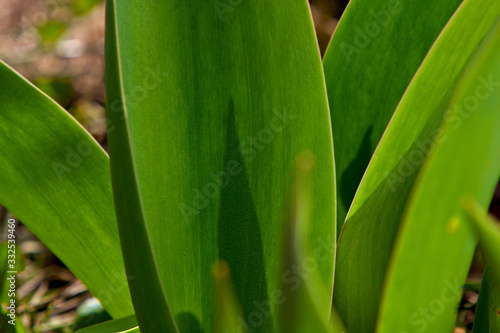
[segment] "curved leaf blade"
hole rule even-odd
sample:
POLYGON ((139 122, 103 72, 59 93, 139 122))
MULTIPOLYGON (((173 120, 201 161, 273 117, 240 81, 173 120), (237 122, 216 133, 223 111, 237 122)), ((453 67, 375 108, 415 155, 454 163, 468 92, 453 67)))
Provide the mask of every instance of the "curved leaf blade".
POLYGON ((494 12, 493 23, 488 35, 478 48, 477 54, 473 57, 453 95, 448 116, 442 126, 443 137, 435 145, 418 176, 399 232, 386 279, 377 332, 391 332, 398 330, 429 332, 452 331, 456 317, 456 309, 471 262, 476 244, 476 238, 468 225, 459 200, 466 195, 472 196, 485 211, 490 202, 500 174, 500 89, 500 2, 480 3, 468 2, 463 7, 469 12, 481 9, 494 12), (497 88, 486 94, 487 88, 479 82, 488 77, 493 79, 497 88), (404 302, 410 298, 412 302, 404 302))
POLYGON ((110 333, 128 331, 136 329, 137 324, 137 320, 134 314, 126 317, 105 322, 88 327, 82 329, 75 332, 76 333, 110 333))
POLYGON ((335 31, 324 59, 324 68, 331 114, 334 139, 339 198, 337 218, 339 226, 337 232, 339 234, 356 191, 372 155, 403 94, 435 40, 462 0, 435 1, 431 0, 416 1, 400 0, 352 0, 346 9, 335 31))
POLYGON ((109 161, 107 155, 95 141, 67 112, 2 62, 0 62, 0 81, 2 85, 0 92, 0 158, 2 162, 0 176, 0 202, 25 224, 54 254, 58 256, 101 302, 112 316, 119 317, 133 313, 120 247, 114 212, 109 172, 109 161))
MULTIPOLYGON (((275 0, 264 3, 232 1, 221 6, 219 1, 176 2, 171 0, 152 3, 145 1, 115 1, 117 49, 121 63, 120 80, 108 60, 108 102, 121 101, 126 110, 106 108, 114 129, 109 135, 113 179, 120 229, 123 245, 136 241, 133 225, 143 223, 141 241, 150 243, 161 281, 180 331, 209 331, 213 326, 213 292, 209 267, 219 258, 228 262, 249 330, 269 333, 273 328, 272 315, 277 307, 270 294, 281 287, 279 244, 283 223, 287 182, 293 172, 294 158, 300 151, 309 150, 319 157, 313 183, 318 187, 313 204, 316 222, 306 240, 307 245, 325 252, 314 273, 327 290, 331 289, 335 240, 335 192, 332 143, 328 108, 319 55, 307 3, 275 0), (121 168, 129 168, 127 179, 118 177, 121 168), (132 221, 127 215, 139 217, 139 204, 144 216, 132 221), (132 153, 128 154, 121 145, 127 145, 132 153), (123 92, 117 89, 119 83, 123 83, 123 92), (130 193, 129 189, 136 186, 137 190, 130 193)), ((142 269, 136 260, 127 264, 131 272, 142 269)), ((137 302, 144 305, 148 300, 145 292, 137 302)), ((324 308, 324 317, 328 318, 330 308, 324 308)), ((136 313, 142 329, 141 313, 136 313)))
POLYGON ((109 150, 111 158, 111 172, 116 215, 119 225, 119 231, 125 263, 127 273, 136 277, 129 284, 138 324, 144 332, 157 332, 174 333, 178 330, 165 294, 150 240, 150 235, 145 218, 145 213, 138 182, 133 149, 130 144, 130 135, 128 115, 128 106, 124 91, 125 87, 123 80, 123 66, 119 48, 119 36, 117 28, 116 2, 111 0, 107 2, 106 21, 106 71, 107 75, 106 84, 107 88, 106 93, 108 102, 113 99, 120 102, 119 109, 106 108, 106 112, 110 120, 108 124, 109 150))
POLYGON ((474 317, 473 328, 473 333, 481 333, 485 332, 492 333, 500 331, 500 318, 499 314, 500 310, 500 278, 497 274, 493 274, 490 266, 486 266, 484 272, 474 317))
POLYGON ((464 199, 462 205, 468 215, 467 221, 471 224, 473 229, 479 237, 479 244, 485 256, 488 263, 484 270, 480 291, 474 316, 473 333, 492 332, 496 332, 500 330, 500 247, 500 230, 497 222, 493 217, 489 217, 483 208, 472 198, 469 197, 464 199))
POLYGON ((469 222, 479 238, 479 245, 486 258, 487 262, 491 265, 491 270, 500 277, 500 229, 496 220, 485 212, 484 208, 480 205, 471 197, 465 197, 462 201, 462 206, 468 215, 467 221, 469 222))
POLYGON ((440 124, 449 122, 450 115, 447 109, 450 101, 452 89, 460 80, 464 70, 500 14, 500 3, 493 1, 466 0, 448 23, 417 72, 401 101, 372 159, 351 207, 339 241, 335 281, 334 302, 349 331, 374 332, 383 285, 393 246, 406 203, 418 172, 434 142, 439 142, 444 138, 440 124), (475 26, 469 23, 476 22, 475 26))
POLYGON ((312 214, 311 207, 313 195, 312 177, 316 157, 311 153, 306 151, 300 153, 296 158, 295 169, 288 196, 287 213, 283 234, 284 240, 284 246, 282 251, 283 261, 283 276, 290 272, 297 271, 297 283, 293 286, 283 282, 282 289, 282 301, 278 309, 278 332, 287 333, 313 332, 322 333, 331 333, 332 329, 327 317, 322 315, 321 310, 330 306, 331 299, 328 290, 313 277, 309 276, 308 271, 317 264, 313 254, 303 243, 313 222, 311 218, 312 214), (297 270, 296 267, 304 268, 297 270))

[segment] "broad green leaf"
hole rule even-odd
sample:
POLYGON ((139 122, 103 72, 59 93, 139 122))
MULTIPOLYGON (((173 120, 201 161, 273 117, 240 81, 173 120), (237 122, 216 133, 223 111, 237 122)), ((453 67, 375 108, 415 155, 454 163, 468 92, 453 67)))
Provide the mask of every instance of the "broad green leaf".
POLYGON ((0 203, 6 207, 30 229, 54 254, 58 256, 101 302, 111 315, 116 317, 130 315, 133 311, 125 274, 114 213, 107 155, 84 129, 79 125, 60 107, 6 65, 0 62, 0 203))
POLYGON ((424 58, 446 23, 463 0, 423 0, 419 1, 401 0, 352 0, 346 9, 332 38, 324 59, 324 68, 331 114, 335 148, 335 159, 338 191, 339 195, 337 217, 339 233, 364 172, 379 141, 404 92, 424 58))
POLYGON ((490 266, 486 266, 484 272, 480 291, 474 316, 473 333, 494 333, 500 331, 500 276, 494 274, 490 266))
MULTIPOLYGON (((462 74, 462 78, 450 94, 452 98, 441 128, 441 135, 434 138, 435 145, 420 171, 404 215, 392 256, 384 287, 384 292, 380 310, 377 332, 405 331, 410 332, 449 332, 453 330, 456 317, 456 310, 475 249, 476 238, 467 222, 468 217, 463 213, 460 200, 465 195, 473 197, 484 211, 490 202, 500 174, 500 51, 500 1, 468 1, 462 7, 464 11, 456 15, 457 21, 449 25, 452 30, 465 13, 482 12, 482 22, 497 22, 477 49, 477 54, 473 56, 462 74), (485 85, 489 81, 492 85, 485 85)), ((475 19, 467 22, 480 22, 475 19)))
MULTIPOLYGON (((335 195, 332 145, 327 102, 319 54, 306 1, 291 2, 283 0, 256 2, 234 0, 181 2, 170 0, 158 2, 122 0, 108 2, 108 16, 107 59, 107 112, 113 185, 120 232, 128 272, 140 275, 145 262, 153 273, 143 280, 130 282, 140 328, 147 322, 146 317, 165 318, 163 313, 142 311, 166 299, 180 331, 207 332, 213 328, 213 291, 210 272, 212 263, 220 258, 229 263, 236 292, 245 316, 242 320, 252 332, 270 332, 273 327, 272 318, 276 305, 270 295, 281 286, 282 275, 279 238, 283 229, 287 184, 293 172, 294 158, 300 151, 311 150, 318 158, 313 180, 316 189, 313 207, 315 222, 305 242, 322 257, 314 273, 327 290, 331 289, 335 240, 335 195), (157 276, 161 282, 163 293, 158 289, 157 276)), ((330 308, 324 308, 321 315, 328 317, 330 308)))
MULTIPOLYGON (((416 176, 432 145, 445 139, 441 127, 441 123, 452 123, 455 127, 458 122, 449 112, 454 108, 446 109, 450 101, 452 89, 460 80, 467 64, 500 14, 500 2, 493 0, 484 1, 466 0, 445 27, 406 91, 372 159, 351 207, 339 241, 337 255, 334 296, 334 302, 349 331, 362 333, 374 331, 381 293, 388 264, 396 235, 408 197, 416 176)), ((474 85, 482 87, 481 93, 491 96, 497 81, 491 82, 491 75, 475 78, 474 85)), ((422 226, 422 232, 433 233, 431 224, 429 228, 422 226)), ((435 203, 442 199, 427 194, 435 203)), ((457 185, 462 184, 462 178, 453 178, 457 185)), ((427 213, 434 213, 434 209, 426 208, 427 213)), ((460 123, 465 120, 459 117, 460 123)))
POLYGON ((124 332, 122 331, 128 332, 131 330, 136 330, 137 324, 137 320, 134 314, 126 317, 109 321, 95 325, 76 331, 76 333, 109 333, 124 332))

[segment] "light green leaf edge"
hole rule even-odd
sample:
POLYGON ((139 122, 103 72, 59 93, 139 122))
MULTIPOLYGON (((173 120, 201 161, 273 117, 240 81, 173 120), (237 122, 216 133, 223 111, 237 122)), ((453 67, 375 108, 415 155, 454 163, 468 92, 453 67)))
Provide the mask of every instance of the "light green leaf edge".
POLYGON ((442 126, 442 136, 435 137, 434 147, 418 176, 399 231, 385 282, 377 329, 379 333, 392 332, 399 330, 411 332, 444 332, 453 330, 456 318, 456 310, 475 249, 476 237, 467 223, 459 199, 470 194, 484 210, 490 202, 500 174, 500 80, 500 2, 479 2, 469 1, 463 5, 463 13, 476 11, 484 13, 483 22, 492 22, 489 32, 467 67, 459 84, 455 87, 447 115, 442 126), (488 91, 487 80, 495 83, 488 91))
POLYGON ((87 287, 97 297, 112 316, 119 317, 133 313, 120 247, 114 212, 107 155, 92 137, 64 110, 39 90, 4 63, 0 61, 0 161, 0 202, 30 229, 87 287))
POLYGON ((473 333, 494 333, 500 331, 500 277, 492 271, 491 267, 487 265, 484 271, 479 296, 478 298, 474 315, 473 329, 473 333))
POLYGON ((416 72, 441 31, 463 0, 448 0, 442 1, 426 0, 420 1, 398 0, 352 0, 347 7, 335 31, 324 58, 323 63, 330 107, 335 148, 335 159, 338 189, 337 232, 339 234, 359 184, 372 155, 401 98, 416 72))
MULTIPOLYGON (((123 1, 115 2, 122 74, 121 80, 108 81, 108 117, 111 121, 110 150, 117 206, 123 217, 118 224, 131 228, 122 234, 123 244, 134 244, 140 236, 134 224, 144 221, 160 277, 179 330, 210 330, 213 326, 213 290, 210 277, 210 267, 217 258, 225 259, 231 267, 234 284, 247 320, 254 332, 269 332, 273 327, 272 317, 264 313, 262 322, 250 314, 259 311, 254 302, 262 304, 271 300, 271 313, 276 311, 269 294, 281 286, 279 246, 276 241, 281 236, 287 184, 293 171, 294 158, 300 151, 311 150, 318 158, 314 179, 316 191, 313 206, 315 213, 313 227, 306 241, 310 247, 326 252, 315 273, 328 291, 332 287, 335 240, 335 192, 332 144, 327 101, 319 53, 306 0, 294 2, 275 0, 264 3, 242 2, 223 12, 213 1, 170 2, 123 1), (120 168, 130 168, 130 158, 121 165, 116 146, 124 143, 128 131, 136 175, 129 169, 130 182, 120 183, 116 175, 120 168), (145 217, 129 223, 127 209, 136 209, 139 198, 145 217), (223 172, 229 176, 229 184, 221 189, 214 177, 223 172), (128 100, 127 113, 119 119, 121 94, 128 100), (132 191, 137 197, 125 203, 120 193, 131 195, 132 191), (206 189, 216 195, 196 200, 206 189), (123 92, 116 88, 123 82, 123 92), (137 188, 134 193, 126 184, 137 188)), ((138 260, 129 272, 141 269, 138 260)), ((324 308, 324 316, 328 317, 330 308, 324 308)), ((137 314, 141 328, 141 314, 137 314)))
POLYGON ((109 106, 106 110, 106 115, 110 120, 108 124, 109 151, 111 158, 111 174, 116 213, 124 260, 127 273, 135 278, 129 284, 136 316, 140 327, 146 332, 158 332, 173 333, 178 331, 161 282, 157 264, 150 241, 150 234, 146 224, 144 208, 141 199, 129 129, 128 108, 124 92, 125 88, 123 78, 123 66, 119 48, 120 36, 116 22, 122 18, 117 15, 115 0, 108 0, 106 14, 106 97, 109 106), (112 101, 120 101, 120 114, 112 108, 112 101))
POLYGON ((111 333, 124 332, 122 331, 128 332, 131 330, 136 329, 137 324, 137 320, 134 314, 126 317, 108 321, 98 324, 87 327, 77 331, 74 333, 111 333))
POLYGON ((488 264, 484 270, 480 291, 474 315, 473 332, 476 333, 496 332, 500 331, 500 229, 497 221, 493 217, 489 217, 485 211, 473 198, 467 197, 462 200, 462 206, 467 214, 467 221, 479 237, 479 244, 486 257, 488 264))
POLYGON ((405 93, 382 139, 377 148, 358 190, 339 239, 334 287, 334 302, 348 330, 362 333, 374 331, 383 285, 395 238, 409 194, 418 171, 433 143, 433 138, 441 139, 442 133, 439 126, 447 116, 447 107, 453 87, 460 80, 464 69, 500 13, 500 3, 492 0, 486 1, 466 0, 450 20, 430 51, 405 93), (469 22, 478 22, 474 26, 469 22))

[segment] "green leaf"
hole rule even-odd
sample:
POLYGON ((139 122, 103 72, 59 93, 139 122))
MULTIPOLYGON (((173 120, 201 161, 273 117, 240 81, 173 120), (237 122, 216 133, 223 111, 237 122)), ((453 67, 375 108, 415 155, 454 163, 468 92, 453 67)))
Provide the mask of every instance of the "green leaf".
POLYGON ((485 209, 483 209, 472 197, 466 197, 462 199, 462 205, 469 217, 466 221, 470 221, 473 229, 479 237, 479 244, 488 262, 491 266, 491 270, 500 278, 500 228, 497 221, 492 217, 488 216, 485 209))
MULTIPOLYGON (((460 30, 459 26, 465 22, 483 22, 487 25, 496 22, 482 43, 476 47, 477 52, 463 72, 462 78, 451 94, 452 98, 441 128, 441 134, 434 138, 434 147, 421 170, 412 192, 396 242, 386 279, 377 332, 393 332, 397 330, 416 332, 452 332, 456 317, 456 310, 475 249, 476 238, 468 225, 459 200, 466 195, 473 197, 484 211, 489 204, 500 175, 500 82, 500 3, 496 1, 468 1, 462 7, 462 11, 456 15, 456 20, 449 25, 450 29, 460 30), (474 20, 469 14, 477 16, 474 20)), ((480 24, 472 28, 479 33, 483 28, 480 24)), ((457 42, 452 51, 457 52, 457 42)), ((465 39, 462 33, 459 38, 465 39)))
POLYGON ((242 325, 239 321, 243 316, 242 310, 236 295, 231 279, 229 266, 226 261, 220 260, 212 266, 212 274, 214 278, 215 290, 215 294, 214 327, 213 332, 239 332, 244 333, 248 332, 246 325, 242 325))
POLYGON ((133 313, 125 275, 114 214, 107 155, 85 130, 79 125, 60 107, 6 65, 0 62, 0 81, 2 85, 0 92, 0 168, 0 202, 29 228, 79 278, 100 301, 112 316, 124 316, 133 313))
MULTIPOLYGON (((339 241, 337 256, 334 297, 334 302, 348 329, 355 332, 374 332, 375 325, 383 284, 396 235, 410 191, 414 183, 416 176, 432 145, 444 139, 443 130, 439 127, 441 123, 457 125, 457 121, 447 108, 450 102, 452 89, 460 80, 467 65, 500 13, 500 3, 492 0, 488 1, 466 0, 444 29, 412 81, 398 107, 370 163, 350 210, 339 241)), ((434 229, 441 226, 430 224, 435 219, 430 217, 420 229, 422 233, 434 234, 434 229)), ((445 195, 435 196, 432 192, 423 194, 432 203, 441 202, 445 195)), ((463 176, 451 178, 456 186, 461 185, 463 176)), ((441 240, 428 241, 424 242, 441 248, 441 240)), ((473 84, 478 85, 490 77, 486 74, 481 80, 476 79, 473 84)), ((405 298, 403 303, 410 305, 415 303, 412 298, 405 298)), ((435 208, 425 208, 426 214, 435 214, 435 208)), ((408 316, 401 318, 403 327, 408 324, 408 316)), ((416 249, 423 245, 418 243, 412 250, 417 255, 416 249)), ((489 192, 492 183, 483 188, 489 192)), ((407 288, 415 288, 414 284, 408 283, 407 288)), ((437 260, 438 250, 431 259, 437 260)), ((443 177, 454 175, 448 171, 443 177)), ((430 293, 419 290, 424 296, 430 293)), ((456 161, 465 171, 469 170, 456 161)), ((449 196, 446 200, 453 200, 454 196, 449 196)), ((460 263, 466 266, 461 256, 460 263)), ((471 183, 475 179, 467 176, 471 183)), ((443 208, 440 215, 448 211, 443 208)), ((412 265, 414 261, 408 261, 407 265, 412 265)), ((399 304, 400 309, 408 309, 399 304)), ((428 276, 436 277, 434 272, 428 276)))
MULTIPOLYGON (((327 290, 331 289, 335 240, 335 195, 333 158, 328 108, 318 49, 307 3, 279 0, 256 2, 234 0, 181 2, 171 0, 158 2, 124 0, 108 2, 108 15, 107 57, 107 108, 112 177, 120 234, 124 248, 127 270, 141 275, 145 262, 151 275, 130 283, 140 328, 151 318, 165 318, 152 304, 168 302, 180 331, 207 332, 213 328, 213 291, 210 273, 212 263, 219 258, 228 262, 249 330, 268 333, 273 327, 271 315, 277 309, 270 294, 281 287, 280 245, 277 241, 283 229, 287 183, 293 172, 294 158, 300 151, 311 150, 318 158, 313 182, 316 190, 313 205, 316 220, 305 242, 324 258, 313 273, 327 290), (165 294, 158 289, 158 276, 165 294)), ((325 318, 330 314, 328 307, 320 310, 325 318)))
POLYGON ((479 237, 479 244, 485 256, 488 263, 484 271, 481 286, 474 317, 473 332, 476 333, 491 332, 491 333, 500 331, 500 229, 497 221, 492 217, 487 216, 486 210, 482 207, 472 198, 469 197, 462 200, 462 205, 468 215, 467 221, 470 223, 473 229, 479 237))
POLYGON ((474 316, 473 333, 492 333, 500 331, 500 276, 497 274, 493 274, 492 267, 490 266, 486 266, 484 272, 480 291, 474 316))
MULTIPOLYGON (((106 83, 107 88, 106 95, 108 104, 106 112, 109 118, 107 134, 109 138, 109 150, 112 157, 111 162, 113 192, 123 254, 127 273, 138 278, 129 282, 132 299, 139 325, 146 332, 163 332, 168 333, 179 332, 165 295, 150 239, 145 213, 147 212, 142 201, 131 143, 130 131, 128 127, 129 117, 127 100, 125 96, 126 85, 123 81, 123 68, 119 45, 118 21, 122 16, 117 14, 117 4, 109 0, 106 15, 106 31, 107 35, 106 50, 106 73, 108 73, 106 83), (111 101, 117 101, 123 103, 114 110, 111 101), (121 117, 117 114, 117 110, 123 112, 121 117)), ((158 168, 148 175, 154 178, 164 173, 158 168)), ((176 282, 172 281, 171 287, 178 287, 179 276, 175 278, 176 282)), ((162 195, 158 191, 150 194, 162 195)), ((159 234, 165 235, 163 231, 159 234)))
POLYGON ((134 332, 139 332, 136 327, 137 325, 137 320, 134 314, 126 317, 109 321, 95 325, 76 331, 76 333, 113 333, 121 331, 128 332, 133 332, 130 330, 134 330, 134 332))
POLYGON ((332 332, 327 317, 321 315, 321 309, 330 307, 331 299, 329 291, 308 272, 316 268, 317 261, 304 243, 311 226, 311 206, 313 193, 311 177, 315 162, 315 156, 311 153, 306 151, 299 154, 296 159, 295 173, 289 195, 285 228, 282 237, 284 237, 283 262, 282 277, 294 273, 296 282, 292 285, 283 281, 278 318, 279 332, 295 333, 304 332, 332 332))
POLYGON ((19 333, 17 332, 16 331, 16 326, 18 325, 13 325, 12 322, 12 318, 8 316, 3 307, 1 308, 0 309, 0 328, 3 333, 19 333), (11 321, 11 323, 8 322, 11 321))
POLYGON ((443 1, 425 0, 419 1, 397 0, 351 0, 336 29, 324 58, 324 65, 334 138, 336 171, 339 197, 337 219, 340 231, 363 174, 378 143, 405 90, 437 37, 462 0, 447 0, 443 1))

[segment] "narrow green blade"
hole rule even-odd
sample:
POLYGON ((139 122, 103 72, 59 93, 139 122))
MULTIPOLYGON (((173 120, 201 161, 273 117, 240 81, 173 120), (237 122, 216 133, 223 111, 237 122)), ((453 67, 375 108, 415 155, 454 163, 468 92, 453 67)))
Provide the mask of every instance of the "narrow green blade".
POLYGON ((137 320, 134 314, 126 317, 109 321, 95 325, 76 331, 76 333, 105 333, 128 332, 131 330, 135 330, 139 332, 136 328, 137 326, 137 320))
POLYGON ((247 326, 240 321, 243 317, 241 306, 237 298, 231 278, 229 265, 225 261, 219 260, 212 266, 212 274, 214 279, 215 291, 214 327, 213 332, 230 332, 247 333, 247 326))
MULTIPOLYGON (((156 310, 143 315, 153 292, 155 301, 161 296, 152 280, 158 276, 180 332, 209 332, 213 326, 213 292, 210 272, 212 263, 219 258, 228 262, 249 330, 268 333, 273 328, 272 317, 276 307, 270 296, 281 284, 278 238, 282 231, 287 183, 293 171, 294 158, 300 151, 309 150, 319 157, 313 182, 318 189, 314 199, 315 223, 305 243, 312 248, 319 247, 323 259, 314 273, 328 291, 331 287, 333 271, 333 250, 335 246, 335 211, 333 155, 327 102, 319 55, 307 2, 278 0, 262 2, 234 1, 227 2, 198 0, 189 2, 168 0, 157 2, 124 0, 109 1, 108 14, 113 15, 116 22, 108 21, 107 88, 107 114, 110 121, 109 135, 112 176, 122 244, 135 245, 123 250, 129 272, 140 272, 144 264, 136 258, 142 257, 157 272, 131 286, 140 328, 144 328, 142 315, 163 318, 156 310), (143 284, 145 293, 133 290, 143 284), (115 56, 109 48, 116 48, 115 56), (156 270, 150 263, 156 261, 156 270)), ((328 307, 322 310, 326 318, 330 314, 328 307)))
POLYGON ((309 271, 316 269, 317 262, 303 241, 306 237, 313 222, 311 218, 312 214, 311 206, 313 195, 312 177, 315 161, 314 155, 307 151, 299 154, 296 159, 295 171, 289 192, 286 221, 283 234, 284 239, 283 250, 283 264, 282 277, 294 272, 295 284, 282 282, 280 305, 278 311, 278 331, 284 333, 304 333, 308 332, 325 333, 332 331, 327 317, 321 315, 321 309, 329 307, 331 302, 330 291, 324 288, 323 284, 318 282, 313 276, 309 276, 309 271))
POLYGON ((496 23, 463 73, 462 79, 452 93, 452 99, 441 129, 441 134, 418 176, 397 239, 384 287, 384 293, 381 305, 377 332, 393 332, 397 330, 412 332, 452 332, 455 323, 457 307, 476 245, 476 238, 468 225, 459 200, 466 195, 472 196, 484 211, 490 202, 500 174, 500 52, 500 3, 496 1, 469 2, 462 6, 468 13, 479 10, 488 17, 486 12, 493 12, 496 23), (494 84, 488 87, 484 84, 488 81, 494 84))
MULTIPOLYGON (((334 297, 334 302, 349 331, 361 332, 374 332, 382 288, 395 238, 409 194, 416 176, 432 145, 443 140, 443 133, 439 126, 443 122, 447 123, 451 121, 447 107, 451 97, 451 89, 459 82, 467 64, 500 14, 500 2, 493 0, 484 1, 474 0, 466 0, 444 29, 421 66, 404 95, 372 159, 351 207, 339 241, 337 256, 334 297)), ((489 80, 487 75, 482 80, 489 80)))
POLYGON ((345 11, 333 36, 324 59, 324 66, 333 129, 339 197, 337 219, 339 226, 337 232, 339 233, 364 172, 377 145, 406 88, 437 37, 462 0, 423 0, 419 1, 399 0, 352 0, 345 11))
POLYGON ((473 326, 473 333, 494 333, 500 331, 500 278, 497 274, 493 274, 490 266, 486 266, 484 272, 479 295, 475 312, 473 326))
POLYGON ((6 65, 0 61, 0 203, 5 206, 29 228, 45 245, 49 247, 88 288, 97 297, 112 316, 117 317, 129 315, 133 312, 120 247, 114 212, 109 172, 109 161, 107 155, 85 130, 60 107, 6 65))
POLYGON ((474 318, 473 331, 475 333, 491 332, 491 333, 500 331, 500 229, 497 221, 486 215, 485 211, 476 201, 471 198, 466 198, 463 201, 463 206, 468 214, 468 219, 473 229, 479 237, 479 243, 482 250, 486 257, 488 264, 485 268, 474 318))
MULTIPOLYGON (((122 61, 118 44, 119 38, 117 26, 116 4, 112 1, 108 1, 106 15, 106 71, 107 75, 106 88, 107 105, 106 112, 109 120, 107 124, 109 141, 109 149, 111 160, 112 180, 116 214, 119 225, 119 231, 127 273, 138 278, 129 282, 130 289, 138 323, 145 332, 158 332, 173 333, 178 331, 162 285, 156 261, 154 256, 148 228, 146 224, 144 204, 141 200, 136 166, 134 161, 128 122, 129 118, 128 107, 124 91, 126 87, 123 81, 122 61), (116 101, 121 102, 117 109, 109 101, 116 101)), ((158 168, 151 175, 159 176, 163 173, 158 168)))
POLYGON ((462 205, 469 217, 466 221, 470 221, 473 229, 479 237, 479 244, 488 262, 491 266, 492 271, 500 277, 500 228, 497 221, 492 217, 488 216, 483 207, 476 202, 473 198, 465 197, 462 201, 462 205))

